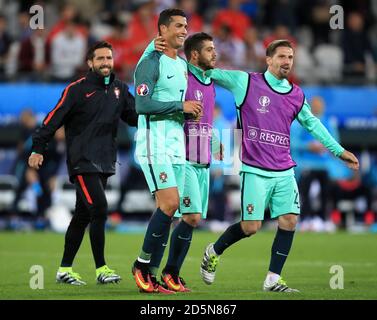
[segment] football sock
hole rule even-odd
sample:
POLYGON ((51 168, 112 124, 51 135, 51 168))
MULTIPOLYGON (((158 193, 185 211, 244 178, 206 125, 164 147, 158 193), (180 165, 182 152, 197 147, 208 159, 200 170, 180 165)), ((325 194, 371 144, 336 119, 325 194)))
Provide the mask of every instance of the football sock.
POLYGON ((142 262, 143 263, 149 263, 149 262, 151 259, 151 253, 146 253, 142 250, 140 254, 139 253, 138 261, 142 262))
POLYGON ((268 285, 270 285, 274 284, 281 278, 280 275, 273 273, 271 274, 267 274, 266 279, 267 280, 265 280, 268 285))
POLYGON ((194 228, 183 220, 177 225, 172 233, 170 240, 169 257, 165 269, 166 271, 170 271, 176 274, 179 274, 180 269, 187 254, 190 247, 193 231, 194 228))
POLYGON ((157 276, 158 270, 160 266, 164 253, 166 247, 168 242, 169 237, 169 233, 167 231, 164 235, 164 238, 161 244, 157 246, 155 251, 150 259, 150 262, 149 267, 150 271, 153 275, 157 276))
POLYGON ((280 275, 285 262, 290 250, 292 244, 295 231, 289 231, 281 229, 278 226, 278 228, 271 250, 271 258, 270 262, 269 271, 280 275))
POLYGON ((227 248, 236 242, 246 237, 247 237, 243 231, 241 227, 241 223, 239 222, 237 223, 232 225, 228 227, 226 231, 221 235, 214 245, 214 251, 215 251, 217 255, 221 255, 226 248, 227 248))
POLYGON ((171 222, 171 218, 167 215, 158 207, 152 216, 147 228, 146 234, 145 235, 141 253, 138 259, 140 262, 149 263, 151 259, 144 259, 141 257, 143 254, 144 257, 149 254, 152 256, 164 242, 166 238, 166 233, 169 234, 171 222), (146 261, 140 261, 141 259, 146 261))

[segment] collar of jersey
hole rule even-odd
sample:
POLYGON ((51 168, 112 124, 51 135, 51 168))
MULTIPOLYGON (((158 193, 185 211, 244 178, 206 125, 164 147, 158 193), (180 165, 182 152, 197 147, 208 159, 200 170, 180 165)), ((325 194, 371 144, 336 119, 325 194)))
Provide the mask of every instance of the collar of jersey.
MULTIPOLYGON (((87 74, 86 78, 88 81, 97 85, 104 86, 104 87, 106 86, 105 84, 104 77, 100 76, 100 75, 93 71, 89 71, 87 74)), ((111 72, 110 79, 110 80, 107 86, 110 86, 113 81, 114 81, 115 77, 116 76, 112 73, 111 72)))
POLYGON ((281 80, 276 78, 272 73, 267 70, 266 71, 264 74, 265 78, 271 87, 280 92, 281 90, 282 92, 289 91, 291 88, 291 86, 288 80, 287 79, 283 79, 281 80))
POLYGON ((204 70, 196 66, 189 63, 188 66, 190 72, 195 75, 195 77, 201 81, 202 83, 206 84, 210 83, 211 79, 206 75, 205 74, 204 70))

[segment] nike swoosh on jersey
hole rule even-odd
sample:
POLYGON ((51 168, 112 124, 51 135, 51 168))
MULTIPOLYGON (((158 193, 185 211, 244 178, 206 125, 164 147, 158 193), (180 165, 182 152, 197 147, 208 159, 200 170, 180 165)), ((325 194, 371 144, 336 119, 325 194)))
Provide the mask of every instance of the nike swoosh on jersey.
POLYGON ((174 77, 174 75, 168 76, 170 75, 167 75, 167 79, 172 79, 170 78, 174 77))
POLYGON ((88 98, 92 96, 96 91, 93 91, 95 92, 89 93, 86 94, 86 98, 88 98))

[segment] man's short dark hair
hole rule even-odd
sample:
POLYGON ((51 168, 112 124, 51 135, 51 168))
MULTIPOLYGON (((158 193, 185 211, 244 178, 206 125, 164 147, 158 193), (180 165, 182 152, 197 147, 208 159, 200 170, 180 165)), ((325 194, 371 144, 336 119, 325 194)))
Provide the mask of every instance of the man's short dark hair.
POLYGON ((196 33, 190 36, 185 40, 184 47, 184 52, 186 56, 187 60, 190 60, 192 51, 196 51, 200 52, 204 45, 204 41, 213 41, 213 38, 209 34, 202 32, 198 33, 196 33))
POLYGON ((266 56, 271 57, 275 54, 277 48, 280 47, 288 47, 292 49, 293 49, 292 43, 288 40, 282 39, 280 40, 276 40, 271 42, 267 47, 266 52, 266 56))
POLYGON ((186 18, 186 14, 180 9, 175 8, 171 8, 162 11, 159 16, 158 23, 158 30, 160 33, 160 25, 164 25, 168 27, 170 23, 172 20, 172 16, 181 16, 185 18, 186 18))
POLYGON ((103 48, 107 48, 113 51, 113 49, 111 44, 105 41, 99 41, 101 42, 97 42, 87 51, 86 60, 93 60, 94 56, 95 50, 103 48))

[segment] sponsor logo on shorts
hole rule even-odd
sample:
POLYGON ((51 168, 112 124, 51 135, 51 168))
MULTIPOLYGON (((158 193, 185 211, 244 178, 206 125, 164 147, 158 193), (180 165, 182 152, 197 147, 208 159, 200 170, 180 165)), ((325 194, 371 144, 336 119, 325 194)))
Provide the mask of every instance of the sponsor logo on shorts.
POLYGON ((184 197, 183 199, 183 203, 185 207, 190 207, 191 203, 190 197, 184 197))
POLYGON ((168 176, 167 176, 166 172, 161 172, 159 176, 159 180, 160 179, 162 183, 166 183, 167 181, 168 176))
POLYGON ((254 210, 254 206, 252 204, 248 204, 246 209, 247 209, 248 214, 252 214, 254 210))

